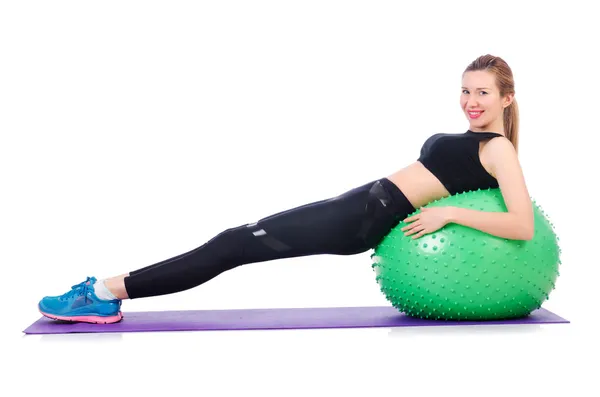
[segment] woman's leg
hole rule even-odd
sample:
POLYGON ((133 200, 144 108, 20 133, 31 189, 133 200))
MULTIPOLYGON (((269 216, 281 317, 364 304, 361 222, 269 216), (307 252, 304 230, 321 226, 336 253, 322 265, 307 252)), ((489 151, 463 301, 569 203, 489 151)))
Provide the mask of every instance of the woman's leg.
POLYGON ((241 265, 294 257, 323 254, 350 255, 364 252, 374 247, 401 219, 414 210, 396 187, 388 179, 384 178, 353 189, 339 196, 308 204, 266 217, 255 223, 243 225, 225 230, 196 249, 166 260, 105 281, 105 285, 120 299, 132 299, 174 293, 198 286, 226 271, 241 265))

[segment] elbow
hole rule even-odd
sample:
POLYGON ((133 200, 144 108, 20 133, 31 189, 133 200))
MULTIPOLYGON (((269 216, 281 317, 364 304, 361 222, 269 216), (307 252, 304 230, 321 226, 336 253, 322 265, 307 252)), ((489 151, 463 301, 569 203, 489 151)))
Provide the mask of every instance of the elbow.
POLYGON ((535 232, 533 225, 523 225, 520 235, 520 240, 528 241, 533 239, 535 232))
POLYGON ((522 214, 513 214, 513 227, 514 239, 519 240, 528 241, 533 239, 535 233, 534 226, 534 221, 533 216, 529 218, 530 219, 526 221, 523 219, 527 217, 522 214))

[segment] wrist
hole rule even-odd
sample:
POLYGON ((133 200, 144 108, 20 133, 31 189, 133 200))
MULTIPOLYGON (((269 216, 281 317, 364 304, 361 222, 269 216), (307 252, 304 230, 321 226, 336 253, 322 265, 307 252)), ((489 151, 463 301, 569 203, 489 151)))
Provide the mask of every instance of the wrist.
POLYGON ((455 223, 457 219, 459 207, 449 206, 447 207, 446 218, 446 223, 455 223))

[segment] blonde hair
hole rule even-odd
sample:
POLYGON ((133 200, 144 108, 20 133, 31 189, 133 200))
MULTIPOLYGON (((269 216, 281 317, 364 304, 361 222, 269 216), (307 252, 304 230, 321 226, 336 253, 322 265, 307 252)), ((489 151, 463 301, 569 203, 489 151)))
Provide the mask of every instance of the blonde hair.
MULTIPOLYGON (((515 86, 512 71, 508 65, 502 58, 488 54, 479 57, 470 64, 468 66, 463 73, 463 77, 466 72, 475 71, 486 71, 494 74, 501 98, 506 95, 515 93, 515 86)), ((519 113, 516 98, 513 97, 511 104, 504 109, 503 118, 503 124, 506 136, 512 143, 516 151, 518 151, 519 125, 519 113)))

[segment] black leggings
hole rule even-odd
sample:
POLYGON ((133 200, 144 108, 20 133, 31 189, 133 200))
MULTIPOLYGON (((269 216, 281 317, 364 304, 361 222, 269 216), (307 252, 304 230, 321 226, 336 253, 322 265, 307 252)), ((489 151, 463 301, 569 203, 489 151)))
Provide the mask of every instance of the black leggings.
POLYGON ((364 252, 375 247, 390 230, 415 209, 401 191, 386 177, 353 189, 335 197, 308 204, 266 217, 255 223, 247 224, 225 230, 194 250, 144 268, 132 271, 124 280, 126 289, 130 299, 175 293, 198 286, 226 271, 241 265, 279 259, 321 254, 350 255, 364 252))

